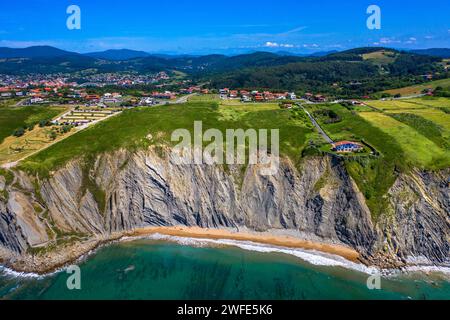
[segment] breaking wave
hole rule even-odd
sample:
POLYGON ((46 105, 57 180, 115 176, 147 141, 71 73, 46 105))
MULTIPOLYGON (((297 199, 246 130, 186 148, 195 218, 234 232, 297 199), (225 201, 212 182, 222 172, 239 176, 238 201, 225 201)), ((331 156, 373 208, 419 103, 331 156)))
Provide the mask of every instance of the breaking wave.
POLYGON ((250 241, 244 241, 224 239, 191 238, 185 237, 162 235, 164 234, 154 234, 148 236, 142 237, 146 239, 170 241, 183 245, 194 246, 230 246, 237 247, 244 250, 266 253, 281 253, 295 256, 313 265, 320 266, 330 266, 341 267, 354 270, 368 274, 373 274, 381 272, 377 267, 368 267, 362 264, 352 262, 342 257, 336 255, 320 252, 315 250, 311 250, 273 246, 250 241))

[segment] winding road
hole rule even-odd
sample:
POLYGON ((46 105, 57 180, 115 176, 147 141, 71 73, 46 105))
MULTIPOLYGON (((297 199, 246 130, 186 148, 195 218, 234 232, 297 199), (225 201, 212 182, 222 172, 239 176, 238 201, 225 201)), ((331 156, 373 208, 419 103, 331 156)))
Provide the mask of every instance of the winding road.
POLYGON ((325 132, 320 126, 311 114, 302 106, 302 108, 306 113, 310 119, 312 123, 317 129, 318 131, 324 138, 328 143, 333 144, 334 142, 325 132))

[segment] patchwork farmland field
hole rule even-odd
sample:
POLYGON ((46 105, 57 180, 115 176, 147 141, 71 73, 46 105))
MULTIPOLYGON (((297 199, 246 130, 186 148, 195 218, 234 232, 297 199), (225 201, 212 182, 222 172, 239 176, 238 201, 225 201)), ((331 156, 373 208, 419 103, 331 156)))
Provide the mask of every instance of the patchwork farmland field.
POLYGON ((410 113, 419 116, 436 124, 449 139, 450 137, 450 114, 446 114, 446 113, 437 109, 416 109, 412 111, 410 110, 405 111, 393 110, 385 112, 388 114, 406 113, 410 113))
POLYGON ((425 118, 421 116, 416 113, 391 113, 390 116, 399 121, 409 126, 424 136, 432 141, 441 148, 446 149, 450 148, 450 141, 448 135, 448 130, 438 125, 437 123, 425 118))
POLYGON ((435 89, 435 88, 440 86, 441 87, 446 88, 450 87, 450 79, 446 79, 438 80, 418 85, 411 86, 397 89, 387 90, 383 92, 385 92, 393 95, 397 94, 406 95, 413 95, 422 93, 424 89, 435 89))
POLYGON ((412 103, 420 104, 425 106, 439 108, 450 108, 450 100, 449 98, 435 97, 422 97, 424 98, 410 99, 406 100, 407 102, 412 103))
POLYGON ((364 112, 359 114, 364 119, 381 130, 385 133, 395 138, 411 163, 422 168, 433 168, 450 165, 450 153, 440 148, 430 140, 409 126, 387 115, 380 113, 372 112, 368 113, 364 112))
MULTIPOLYGON (((448 149, 450 136, 450 115, 447 110, 450 105, 450 99, 444 98, 425 97, 413 99, 389 101, 370 101, 368 104, 375 107, 381 111, 415 130, 425 137, 429 138, 439 146, 448 149)), ((366 114, 366 119, 369 120, 370 116, 366 114)), ((378 125, 381 129, 382 122, 378 125)), ((378 116, 374 115, 373 120, 378 116)))
POLYGON ((412 103, 405 100, 388 100, 384 101, 378 100, 367 101, 367 105, 374 107, 381 111, 396 110, 422 109, 428 108, 427 106, 419 103, 412 103))

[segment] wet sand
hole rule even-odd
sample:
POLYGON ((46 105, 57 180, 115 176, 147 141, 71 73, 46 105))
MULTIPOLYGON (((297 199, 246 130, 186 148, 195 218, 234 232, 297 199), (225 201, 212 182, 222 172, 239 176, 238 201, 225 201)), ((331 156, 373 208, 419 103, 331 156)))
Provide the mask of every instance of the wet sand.
POLYGON ((282 247, 303 249, 310 250, 314 250, 326 253, 340 256, 352 262, 359 262, 359 253, 354 249, 341 245, 320 243, 307 240, 302 240, 291 236, 271 235, 266 233, 234 232, 229 230, 219 229, 210 229, 195 227, 148 227, 137 229, 125 235, 132 237, 140 237, 155 234, 160 234, 170 236, 175 236, 201 239, 202 238, 218 240, 222 239, 242 241, 248 241, 282 247))
POLYGON ((174 226, 176 227, 147 227, 135 229, 127 232, 119 232, 103 237, 94 238, 87 241, 66 246, 38 255, 33 255, 27 254, 21 255, 4 253, 0 252, 0 264, 19 272, 42 274, 48 274, 66 265, 70 264, 101 246, 115 241, 119 241, 125 237, 137 238, 157 234, 189 238, 219 240, 227 240, 246 241, 280 247, 311 250, 340 256, 352 262, 360 263, 359 254, 356 250, 342 245, 321 243, 319 242, 299 239, 288 235, 275 235, 268 232, 261 233, 249 231, 235 231, 232 229, 213 229, 194 227, 174 226))

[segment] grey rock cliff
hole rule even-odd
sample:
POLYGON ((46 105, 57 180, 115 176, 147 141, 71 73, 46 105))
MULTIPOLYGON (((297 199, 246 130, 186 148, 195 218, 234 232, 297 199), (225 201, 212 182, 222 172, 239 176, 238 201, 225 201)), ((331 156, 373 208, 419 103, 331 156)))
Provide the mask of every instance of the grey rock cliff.
POLYGON ((0 246, 14 252, 24 253, 29 247, 50 244, 53 238, 75 235, 81 240, 145 226, 166 226, 181 225, 211 228, 247 228, 257 231, 283 230, 302 238, 348 245, 356 250, 371 263, 385 265, 386 256, 398 262, 416 261, 439 264, 449 264, 449 198, 447 182, 448 170, 438 173, 416 172, 399 177, 389 192, 392 211, 385 220, 374 225, 364 198, 339 159, 329 157, 304 159, 300 172, 287 159, 281 162, 278 174, 271 176, 262 176, 256 166, 248 166, 244 172, 238 167, 229 166, 226 171, 222 166, 174 165, 167 150, 165 156, 151 150, 132 153, 121 151, 99 157, 92 168, 86 171, 80 162, 74 161, 53 173, 51 177, 39 182, 40 190, 35 190, 30 178, 22 173, 18 175, 21 188, 8 186, 8 200, 0 200, 0 246))

